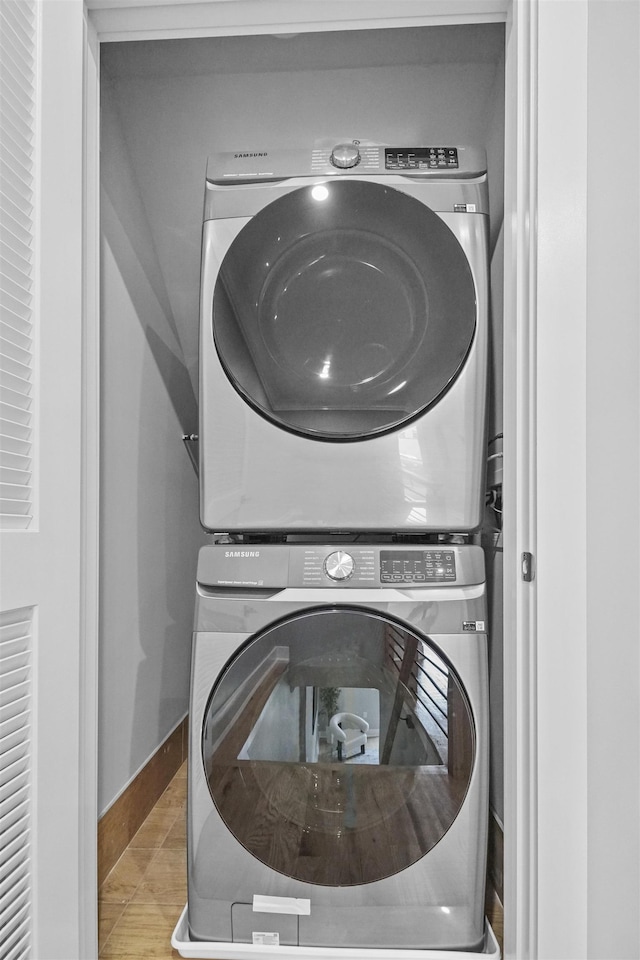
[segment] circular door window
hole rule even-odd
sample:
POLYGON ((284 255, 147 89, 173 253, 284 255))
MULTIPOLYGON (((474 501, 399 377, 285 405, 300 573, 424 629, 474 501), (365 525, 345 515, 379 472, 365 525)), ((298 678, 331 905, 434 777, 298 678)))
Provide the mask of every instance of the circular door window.
POLYGON ((225 256, 215 285, 212 320, 215 345, 225 372, 244 400, 277 425, 303 435, 326 440, 359 440, 393 430, 416 417, 439 399, 456 377, 472 344, 476 321, 475 289, 468 261, 457 239, 442 219, 417 200, 390 187, 364 181, 342 180, 298 189, 279 198, 260 211, 239 233, 225 256))
POLYGON ((361 885, 399 873, 428 853, 450 828, 462 807, 474 765, 475 733, 471 709, 458 676, 430 642, 394 620, 364 609, 339 607, 309 611, 281 622, 250 641, 225 669, 212 692, 205 713, 202 735, 203 760, 211 797, 226 827, 254 857, 285 876, 327 886, 361 885))

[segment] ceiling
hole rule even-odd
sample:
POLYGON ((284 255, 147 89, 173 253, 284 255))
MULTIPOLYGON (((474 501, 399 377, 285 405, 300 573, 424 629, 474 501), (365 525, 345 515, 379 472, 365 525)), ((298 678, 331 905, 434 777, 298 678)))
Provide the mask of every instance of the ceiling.
POLYGON ((341 69, 362 67, 439 64, 456 62, 499 63, 505 46, 503 24, 486 23, 438 27, 424 27, 294 34, 275 36, 239 36, 107 43, 101 47, 101 65, 105 75, 112 79, 184 77, 225 73, 252 73, 341 69))

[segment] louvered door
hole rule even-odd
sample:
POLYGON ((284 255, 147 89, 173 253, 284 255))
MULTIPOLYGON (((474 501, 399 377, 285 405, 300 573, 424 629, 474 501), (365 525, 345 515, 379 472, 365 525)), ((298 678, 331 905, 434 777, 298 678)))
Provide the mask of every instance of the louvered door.
POLYGON ((83 0, 60 3, 34 0, 0 0, 0 935, 0 960, 30 960, 81 956, 78 938, 80 625, 82 329, 82 152, 83 0))
POLYGON ((32 828, 31 805, 32 679, 31 672, 33 611, 28 608, 0 614, 0 956, 5 960, 29 957, 31 935, 32 876, 31 865, 32 828))
MULTIPOLYGON (((36 6, 29 2, 3 2, 0 9, 0 237, 0 530, 27 531, 34 521, 33 482, 34 374, 35 186, 36 135, 36 6)), ((17 960, 31 956, 33 879, 32 874, 32 803, 31 646, 34 609, 27 607, 0 611, 0 956, 5 960, 17 960)))
POLYGON ((36 9, 34 3, 5 1, 0 8, 0 111, 2 134, 0 141, 0 307, 0 526, 5 529, 27 529, 33 520, 33 371, 35 223, 34 169, 36 145, 36 75, 35 52, 36 9))

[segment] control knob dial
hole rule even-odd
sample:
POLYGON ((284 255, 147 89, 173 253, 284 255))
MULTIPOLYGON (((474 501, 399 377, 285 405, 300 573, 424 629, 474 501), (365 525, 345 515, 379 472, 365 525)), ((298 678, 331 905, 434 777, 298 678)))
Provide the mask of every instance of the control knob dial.
POLYGON ((344 581, 350 578, 354 572, 355 564, 353 557, 349 554, 340 550, 334 552, 327 556, 324 562, 325 571, 328 577, 335 581, 344 581))
POLYGON ((331 156, 331 163, 338 168, 347 169, 355 166, 359 163, 361 158, 359 150, 356 144, 346 142, 337 145, 332 149, 331 156))

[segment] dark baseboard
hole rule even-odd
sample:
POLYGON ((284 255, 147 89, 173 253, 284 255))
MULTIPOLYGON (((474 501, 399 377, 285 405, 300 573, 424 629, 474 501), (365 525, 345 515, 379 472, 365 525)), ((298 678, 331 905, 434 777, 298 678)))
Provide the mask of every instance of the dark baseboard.
POLYGON ((124 791, 100 819, 98 823, 98 884, 99 888, 186 758, 187 754, 187 718, 185 718, 168 737, 124 791))

